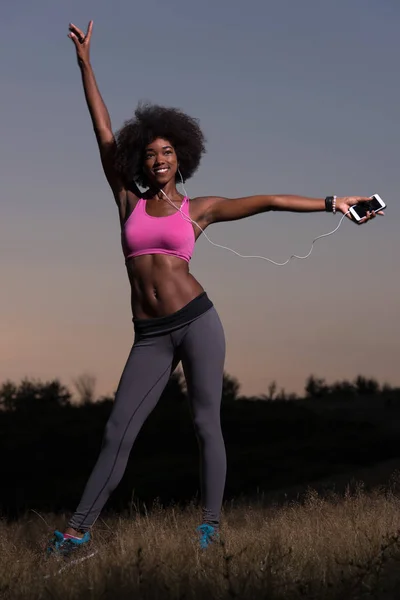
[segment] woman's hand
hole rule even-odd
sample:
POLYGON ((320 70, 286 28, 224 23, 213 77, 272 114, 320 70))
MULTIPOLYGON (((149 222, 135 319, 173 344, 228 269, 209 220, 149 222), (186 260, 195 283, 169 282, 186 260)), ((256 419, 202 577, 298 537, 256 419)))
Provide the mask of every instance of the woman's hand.
POLYGON ((69 28, 69 32, 68 36, 73 42, 75 46, 77 55, 78 64, 85 63, 89 63, 90 59, 90 43, 93 25, 93 21, 91 20, 88 25, 87 31, 85 35, 78 27, 70 23, 69 28))
MULTIPOLYGON (((348 213, 349 208, 360 203, 369 202, 371 198, 367 197, 359 197, 338 197, 336 201, 336 209, 344 214, 348 213)), ((374 211, 368 212, 366 217, 362 221, 363 223, 373 218, 377 215, 375 214, 384 215, 383 211, 376 212, 374 211)), ((346 216, 352 220, 354 220, 350 213, 346 216)))

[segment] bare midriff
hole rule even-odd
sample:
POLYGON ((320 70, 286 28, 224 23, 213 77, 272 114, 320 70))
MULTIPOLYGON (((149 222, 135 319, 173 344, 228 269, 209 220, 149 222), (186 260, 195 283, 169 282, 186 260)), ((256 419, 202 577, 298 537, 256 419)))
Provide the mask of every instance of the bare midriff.
POLYGON ((179 310, 204 291, 202 287, 189 271, 189 266, 186 261, 173 256, 158 254, 147 254, 128 259, 126 265, 128 275, 131 286, 131 303, 133 317, 137 319, 157 318, 169 315, 179 310))

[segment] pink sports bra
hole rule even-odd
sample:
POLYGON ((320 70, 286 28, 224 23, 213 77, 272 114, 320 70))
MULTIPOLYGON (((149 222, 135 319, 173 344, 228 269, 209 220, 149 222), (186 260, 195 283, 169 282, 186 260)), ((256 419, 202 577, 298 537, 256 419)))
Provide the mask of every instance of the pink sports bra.
POLYGON ((122 228, 121 239, 123 252, 126 260, 132 257, 148 254, 162 254, 175 256, 189 262, 193 252, 195 241, 194 229, 191 222, 185 219, 183 215, 189 216, 189 202, 186 196, 181 204, 182 215, 178 209, 175 214, 162 217, 154 217, 147 214, 146 207, 146 200, 139 199, 134 209, 122 228))

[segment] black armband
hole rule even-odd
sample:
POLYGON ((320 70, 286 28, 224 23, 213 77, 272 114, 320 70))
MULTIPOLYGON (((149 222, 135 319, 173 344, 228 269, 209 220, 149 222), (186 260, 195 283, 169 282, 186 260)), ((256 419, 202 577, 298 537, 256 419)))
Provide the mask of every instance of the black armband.
POLYGON ((325 208, 326 212, 333 212, 333 196, 327 196, 325 199, 325 208))

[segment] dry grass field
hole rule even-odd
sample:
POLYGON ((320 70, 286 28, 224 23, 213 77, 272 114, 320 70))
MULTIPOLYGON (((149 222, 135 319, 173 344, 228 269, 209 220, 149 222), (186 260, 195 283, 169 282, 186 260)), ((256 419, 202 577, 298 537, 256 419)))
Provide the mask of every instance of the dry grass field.
POLYGON ((369 598, 387 600, 400 598, 400 497, 395 485, 366 492, 361 484, 351 492, 321 496, 314 490, 309 490, 302 500, 269 507, 261 501, 250 504, 244 500, 224 506, 221 543, 203 552, 196 545, 195 529, 198 523, 198 511, 194 506, 184 509, 164 508, 156 505, 144 515, 132 510, 132 514, 98 521, 94 530, 92 549, 98 550, 94 557, 74 566, 53 559, 45 561, 43 549, 53 527, 62 527, 66 520, 59 516, 30 513, 15 523, 0 522, 0 599, 5 600, 39 599, 70 600, 148 600, 240 599, 247 600, 296 600, 300 598, 350 600, 369 598))

